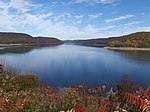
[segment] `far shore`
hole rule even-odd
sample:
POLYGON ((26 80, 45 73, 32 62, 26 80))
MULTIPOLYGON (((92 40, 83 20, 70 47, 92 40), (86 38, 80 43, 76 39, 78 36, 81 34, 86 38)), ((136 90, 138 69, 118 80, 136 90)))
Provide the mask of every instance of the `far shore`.
POLYGON ((150 48, 138 48, 126 47, 104 47, 104 48, 112 50, 135 50, 146 51, 150 51, 150 48))
POLYGON ((11 46, 9 47, 14 46, 31 46, 44 45, 59 45, 61 43, 20 43, 18 44, 0 44, 0 47, 8 47, 11 46))

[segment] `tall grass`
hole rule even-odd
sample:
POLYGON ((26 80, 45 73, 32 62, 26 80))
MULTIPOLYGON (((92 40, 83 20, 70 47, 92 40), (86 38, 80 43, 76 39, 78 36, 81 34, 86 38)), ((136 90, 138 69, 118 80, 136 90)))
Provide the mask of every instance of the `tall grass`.
POLYGON ((18 68, 14 66, 9 64, 6 60, 2 59, 4 60, 0 60, 0 64, 4 66, 5 73, 6 72, 8 73, 6 74, 12 75, 16 75, 21 74, 21 72, 18 68))

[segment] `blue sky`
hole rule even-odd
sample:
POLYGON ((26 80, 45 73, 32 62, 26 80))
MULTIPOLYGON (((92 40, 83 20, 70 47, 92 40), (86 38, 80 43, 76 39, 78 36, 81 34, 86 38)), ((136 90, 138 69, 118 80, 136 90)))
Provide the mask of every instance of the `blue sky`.
POLYGON ((114 36, 118 36, 135 32, 144 31, 150 31, 150 0, 0 0, 0 32, 20 32, 27 33, 34 36, 43 36, 56 37, 63 40, 70 39, 81 39, 110 37, 114 36))

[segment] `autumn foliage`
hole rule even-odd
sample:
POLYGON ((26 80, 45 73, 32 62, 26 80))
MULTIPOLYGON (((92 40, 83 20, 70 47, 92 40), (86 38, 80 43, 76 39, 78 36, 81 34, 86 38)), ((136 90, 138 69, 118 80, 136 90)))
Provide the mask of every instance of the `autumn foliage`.
POLYGON ((138 96, 134 94, 128 93, 124 93, 123 96, 123 98, 126 102, 135 106, 140 110, 143 112, 150 110, 149 101, 149 99, 145 99, 141 98, 143 96, 138 96))
POLYGON ((0 69, 0 111, 3 112, 139 112, 150 111, 150 102, 149 95, 150 89, 144 90, 141 85, 134 86, 136 85, 134 81, 130 81, 127 76, 124 76, 122 80, 115 87, 110 89, 110 91, 108 91, 106 86, 102 86, 88 89, 88 84, 86 81, 79 85, 69 87, 65 88, 54 88, 47 83, 43 81, 38 79, 34 73, 32 73, 25 75, 9 74, 5 71, 3 66, 1 64, 0 69))
POLYGON ((134 33, 129 35, 123 36, 119 38, 119 37, 113 40, 108 43, 108 46, 113 47, 127 47, 142 48, 150 48, 150 33, 148 32, 140 32, 138 33, 134 33))

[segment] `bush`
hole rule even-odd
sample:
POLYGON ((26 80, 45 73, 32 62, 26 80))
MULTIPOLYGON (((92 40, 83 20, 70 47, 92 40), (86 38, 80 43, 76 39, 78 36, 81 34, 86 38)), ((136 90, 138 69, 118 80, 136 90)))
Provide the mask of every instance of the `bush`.
POLYGON ((4 67, 0 65, 0 111, 5 112, 58 112, 62 111, 62 112, 66 111, 79 112, 112 112, 116 110, 116 111, 123 112, 123 109, 125 109, 129 112, 136 112, 149 111, 150 109, 150 104, 149 106, 150 98, 148 94, 148 93, 150 89, 149 88, 146 92, 139 84, 136 88, 132 81, 129 81, 127 76, 124 76, 121 82, 118 83, 116 87, 116 91, 114 93, 113 87, 108 93, 104 94, 106 87, 104 86, 88 89, 87 86, 87 82, 84 82, 84 83, 77 86, 74 86, 66 88, 61 88, 57 89, 52 87, 47 83, 38 79, 34 73, 32 73, 25 75, 13 75, 7 74, 7 71, 4 71, 4 67), (139 92, 137 94, 135 90, 139 92))

